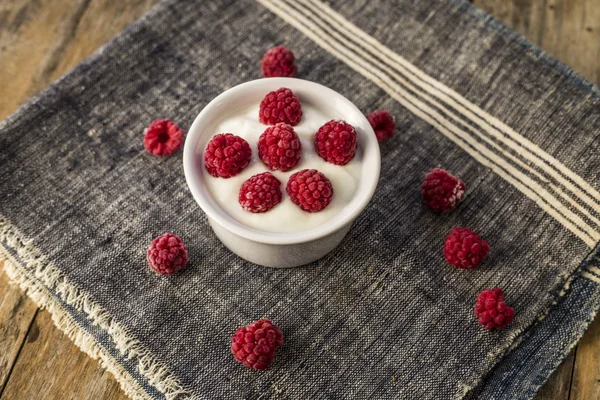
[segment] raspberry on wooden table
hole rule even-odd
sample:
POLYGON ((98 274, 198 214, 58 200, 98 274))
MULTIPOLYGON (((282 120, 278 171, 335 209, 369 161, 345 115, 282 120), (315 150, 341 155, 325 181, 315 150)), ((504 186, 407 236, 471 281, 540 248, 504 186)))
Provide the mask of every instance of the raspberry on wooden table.
POLYGON ((144 131, 144 148, 150 153, 159 156, 168 156, 172 154, 180 148, 183 142, 183 131, 173 122, 167 119, 160 119, 152 122, 144 131))
POLYGON ((353 126, 343 121, 335 120, 331 120, 319 128, 315 136, 315 149, 318 155, 327 162, 339 165, 345 165, 353 158, 356 152, 357 144, 356 132, 353 126))
POLYGON ((477 297, 475 308, 475 314, 480 324, 489 330, 496 329, 501 330, 513 321, 514 317, 514 309, 505 304, 503 290, 499 288, 492 289, 487 289, 480 293, 477 297))
POLYGON ((234 355, 236 360, 253 369, 262 370, 267 368, 273 362, 277 348, 283 345, 283 332, 268 319, 261 319, 246 326, 238 328, 232 338, 231 350, 234 355))
POLYGON ((386 110, 376 110, 366 116, 366 117, 374 131, 377 138, 379 142, 384 141, 392 137, 395 133, 396 129, 396 125, 393 116, 386 110))
POLYGON ((181 238, 171 233, 167 233, 154 239, 149 246, 147 250, 147 258, 150 268, 158 274, 172 274, 182 269, 188 263, 188 255, 187 250, 181 238))
POLYGON ((249 145, 243 138, 229 133, 218 134, 213 137, 208 144, 204 154, 205 167, 210 174, 215 177, 229 178, 236 175, 249 165, 251 158, 251 149, 249 145))
POLYGON ((442 169, 438 168, 433 168, 425 177, 421 187, 421 192, 423 200, 428 207, 435 212, 449 212, 463 199, 465 192, 465 185, 461 180, 442 169))
POLYGON ((464 227, 455 227, 446 237, 444 248, 444 255, 449 264, 461 269, 475 269, 487 255, 490 248, 488 242, 469 229, 464 227))
POLYGON ((294 126, 301 122, 302 114, 302 108, 299 100, 289 88, 281 88, 267 94, 260 103, 259 112, 259 121, 264 124, 269 125, 274 125, 278 123, 285 123, 294 126))
POLYGON ((253 176, 246 180, 242 185, 239 192, 238 200, 243 209, 255 213, 261 213, 269 210, 281 202, 282 194, 280 187, 280 181, 269 172, 264 172, 253 176))
POLYGON ((295 58, 293 52, 281 45, 270 49, 264 54, 261 63, 261 69, 264 77, 295 77, 297 73, 297 69, 294 64, 295 58))
POLYGON ((287 184, 286 190, 293 203, 297 205, 303 210, 309 212, 317 212, 323 210, 331 202, 333 195, 333 188, 329 179, 323 174, 316 170, 305 169, 291 175, 287 184))
POLYGON ((275 170, 288 171, 297 165, 301 157, 302 148, 301 143, 297 134, 291 126, 283 123, 280 123, 268 128, 260 135, 258 142, 258 149, 259 157, 270 169, 275 170))

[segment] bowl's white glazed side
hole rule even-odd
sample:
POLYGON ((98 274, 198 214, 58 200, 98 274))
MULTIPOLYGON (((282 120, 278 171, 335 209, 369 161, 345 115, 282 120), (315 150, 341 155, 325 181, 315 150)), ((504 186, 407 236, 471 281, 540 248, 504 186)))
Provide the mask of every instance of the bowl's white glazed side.
POLYGON ((226 247, 234 253, 246 260, 266 267, 287 268, 305 265, 317 260, 321 258, 333 250, 343 239, 348 232, 352 224, 352 221, 337 231, 316 240, 295 244, 282 245, 280 244, 269 244, 256 242, 237 235, 227 230, 210 218, 208 218, 210 224, 215 234, 226 247))
POLYGON ((316 83, 290 78, 270 78, 248 82, 235 87, 221 94, 206 106, 193 123, 186 138, 184 149, 184 171, 189 188, 197 202, 207 215, 215 233, 228 248, 248 261, 267 266, 289 267, 305 264, 323 256, 333 249, 344 237, 353 221, 369 202, 374 192, 379 177, 380 163, 379 146, 373 131, 363 114, 352 103, 336 92, 316 83), (321 108, 329 115, 346 121, 356 127, 358 145, 362 149, 363 167, 354 197, 329 223, 306 231, 294 233, 276 233, 254 230, 240 223, 218 206, 206 188, 203 178, 203 151, 215 132, 216 125, 226 117, 260 102, 267 93, 282 87, 289 87, 302 101, 310 102, 313 106, 321 108))

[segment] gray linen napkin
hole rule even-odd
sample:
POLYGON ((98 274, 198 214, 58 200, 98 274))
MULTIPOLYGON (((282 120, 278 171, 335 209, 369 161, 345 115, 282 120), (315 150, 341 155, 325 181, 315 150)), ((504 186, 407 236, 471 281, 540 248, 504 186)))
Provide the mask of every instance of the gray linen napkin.
POLYGON ((166 0, 0 125, 0 240, 8 274, 54 315, 56 322, 85 351, 101 359, 132 398, 463 398, 530 398, 581 335, 600 305, 600 272, 596 250, 600 234, 600 90, 465 1, 421 1, 231 1, 202 2, 166 0), (169 117, 185 129, 212 98, 234 85, 260 77, 259 61, 265 50, 281 43, 295 51, 300 77, 321 83, 343 94, 365 112, 384 107, 397 117, 397 136, 382 144, 382 177, 374 199, 337 250, 310 266, 286 270, 269 269, 246 263, 221 246, 186 187, 180 153, 163 159, 144 152, 141 133, 152 119, 169 117), (229 353, 230 336, 237 327, 262 317, 271 318, 284 331, 285 341, 270 369, 258 373, 241 366, 229 353), (454 212, 438 216, 423 206, 418 189, 424 174, 436 166, 447 169, 467 183, 467 197, 454 212), (445 235, 455 226, 467 226, 491 242, 490 255, 478 269, 464 272, 446 264, 442 250, 445 235), (158 276, 146 267, 145 250, 152 238, 165 232, 177 233, 187 243, 191 261, 185 270, 171 277, 158 276), (517 317, 506 330, 489 332, 479 326, 472 312, 476 295, 486 287, 502 287, 517 317))

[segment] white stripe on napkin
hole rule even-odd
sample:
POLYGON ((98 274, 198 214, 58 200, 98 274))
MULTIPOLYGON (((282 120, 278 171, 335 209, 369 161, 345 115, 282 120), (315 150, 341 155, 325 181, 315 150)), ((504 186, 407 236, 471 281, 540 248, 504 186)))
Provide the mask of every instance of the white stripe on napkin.
MULTIPOLYGON (((326 50, 375 83, 405 107, 437 129, 478 161, 492 170, 538 204, 542 209, 552 216, 589 246, 593 247, 600 238, 600 233, 562 203, 544 187, 527 175, 523 173, 497 154, 491 151, 472 136, 454 124, 460 121, 456 118, 451 121, 443 116, 436 110, 410 93, 403 87, 393 80, 392 77, 406 84, 404 80, 386 66, 379 67, 371 62, 372 58, 361 49, 333 30, 318 16, 295 1, 294 7, 290 6, 291 2, 287 3, 280 1, 259 0, 259 2, 291 25, 298 29, 326 50), (325 30, 331 31, 330 36, 325 30)), ((491 146, 493 142, 486 137, 477 135, 491 146)), ((426 97, 440 109, 444 108, 428 96, 426 97)), ((445 115, 453 115, 448 110, 444 109, 445 115)), ((517 163, 522 168, 524 163, 517 163)))

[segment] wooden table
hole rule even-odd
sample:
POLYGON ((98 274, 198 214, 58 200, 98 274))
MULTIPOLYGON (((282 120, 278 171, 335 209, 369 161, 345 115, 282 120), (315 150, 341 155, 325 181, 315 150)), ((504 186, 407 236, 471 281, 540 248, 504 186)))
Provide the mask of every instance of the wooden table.
MULTIPOLYGON (((0 0, 0 119, 4 118, 29 98, 70 69, 147 10, 157 0, 132 0, 125 2, 109 0, 0 0)), ((101 368, 99 364, 85 355, 54 326, 48 311, 42 311, 16 287, 9 284, 3 271, 0 275, 0 399, 126 399, 115 379, 101 368)), ((600 83, 600 0, 475 0, 475 3, 526 36, 551 54, 562 60, 596 83, 600 83)), ((596 318, 587 334, 539 393, 537 399, 559 399, 600 400, 600 318, 596 318)))

